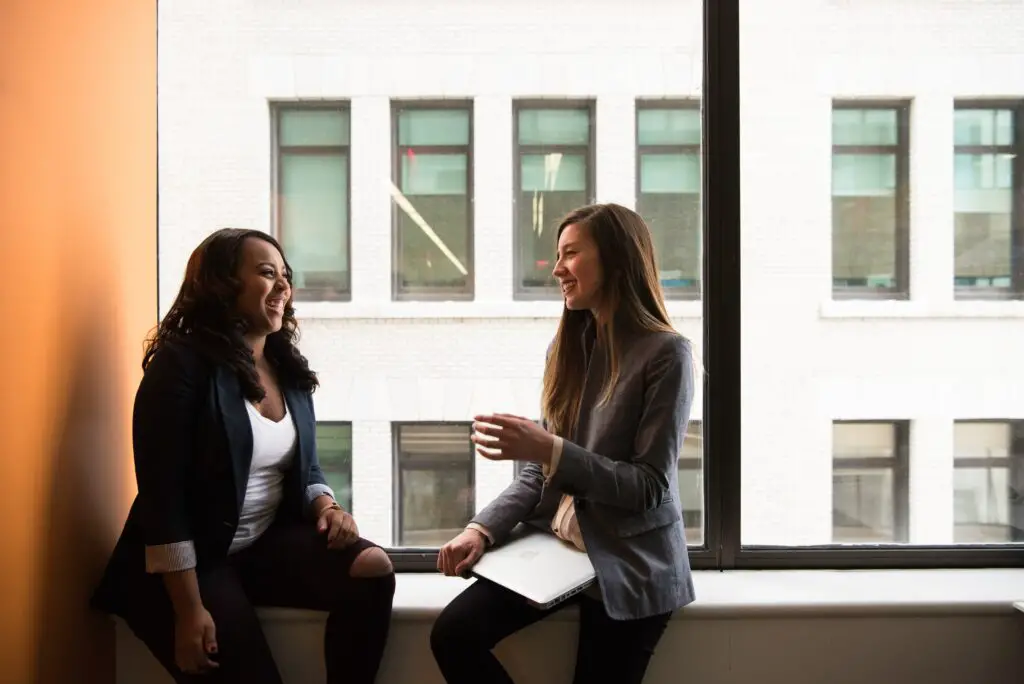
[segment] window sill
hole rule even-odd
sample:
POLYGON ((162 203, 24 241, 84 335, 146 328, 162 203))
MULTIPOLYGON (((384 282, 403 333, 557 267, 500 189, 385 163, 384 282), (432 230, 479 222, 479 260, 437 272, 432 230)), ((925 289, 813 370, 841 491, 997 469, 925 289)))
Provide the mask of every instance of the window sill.
POLYGON ((907 319, 989 319, 1024 318, 1024 301, 1018 300, 991 301, 981 300, 963 300, 943 302, 884 300, 834 300, 823 302, 818 310, 822 319, 887 319, 894 318, 907 319))
MULTIPOLYGON (((1024 569, 962 570, 746 571, 698 571, 693 574, 698 600, 675 615, 675 619, 722 619, 783 617, 848 617, 1010 615, 1016 610, 1024 612, 1024 569)), ((394 604, 394 619, 409 621, 432 621, 442 608, 473 581, 427 573, 399 573, 394 604)), ((276 608, 259 609, 262 619, 278 622, 323 621, 326 614, 316 611, 276 608)), ((555 613, 552 620, 575 621, 575 609, 555 613)))
MULTIPOLYGON (((316 302, 298 301, 294 303, 297 317, 304 320, 357 319, 381 320, 394 319, 557 319, 562 315, 563 305, 562 300, 510 301, 476 301, 395 301, 373 302, 316 302)), ((666 305, 669 314, 675 318, 686 318, 699 319, 702 315, 702 302, 691 300, 667 300, 666 305)))

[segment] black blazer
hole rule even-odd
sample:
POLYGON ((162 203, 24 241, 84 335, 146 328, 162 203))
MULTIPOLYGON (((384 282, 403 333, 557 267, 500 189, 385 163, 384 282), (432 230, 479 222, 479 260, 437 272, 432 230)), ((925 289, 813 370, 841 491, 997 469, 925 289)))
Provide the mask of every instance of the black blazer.
MULTIPOLYGON (((232 369, 208 360, 186 341, 163 346, 151 359, 136 394, 133 416, 133 447, 138 493, 92 603, 95 608, 117 614, 123 605, 136 599, 135 592, 158 577, 146 572, 145 547, 193 541, 198 572, 225 559, 237 528, 251 463, 253 445, 250 421, 239 382, 232 369)), ((296 454, 284 480, 284 493, 277 514, 277 521, 300 521, 311 516, 305 492, 311 484, 326 484, 316 455, 314 406, 310 392, 282 386, 283 392, 298 438, 296 454)))

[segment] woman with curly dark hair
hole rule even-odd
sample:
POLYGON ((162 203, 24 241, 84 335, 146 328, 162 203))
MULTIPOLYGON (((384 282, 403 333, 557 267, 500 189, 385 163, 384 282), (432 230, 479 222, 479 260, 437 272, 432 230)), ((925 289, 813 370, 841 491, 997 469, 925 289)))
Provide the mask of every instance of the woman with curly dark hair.
POLYGON ((180 292, 146 347, 133 416, 133 443, 138 493, 93 603, 97 608, 121 616, 177 682, 280 684, 281 680, 253 606, 282 606, 329 611, 324 639, 327 681, 369 684, 375 680, 388 634, 395 583, 393 569, 384 550, 360 536, 352 516, 338 505, 321 471, 315 449, 315 421, 312 394, 319 381, 296 347, 297 326, 292 305, 291 271, 276 240, 261 231, 223 228, 206 238, 191 255, 180 292))

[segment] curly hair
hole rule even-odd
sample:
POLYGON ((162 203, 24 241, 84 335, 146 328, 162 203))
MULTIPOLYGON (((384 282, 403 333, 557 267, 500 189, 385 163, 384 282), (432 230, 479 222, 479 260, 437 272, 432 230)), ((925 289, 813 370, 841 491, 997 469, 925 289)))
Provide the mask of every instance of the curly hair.
MULTIPOLYGON (((271 236, 258 230, 225 228, 210 234, 191 254, 181 287, 169 311, 146 342, 142 366, 144 371, 154 356, 166 345, 178 343, 188 344, 213 363, 226 365, 236 374, 246 399, 260 402, 266 395, 259 380, 252 351, 245 342, 246 321, 236 312, 235 303, 242 290, 242 282, 236 277, 244 241, 250 237, 270 242, 284 257, 280 244, 271 236)), ((285 306, 282 328, 266 337, 264 356, 277 371, 282 385, 312 392, 319 384, 316 373, 311 370, 307 360, 297 349, 298 327, 290 297, 285 306)), ((290 285, 292 281, 292 270, 285 259, 285 275, 290 285)))

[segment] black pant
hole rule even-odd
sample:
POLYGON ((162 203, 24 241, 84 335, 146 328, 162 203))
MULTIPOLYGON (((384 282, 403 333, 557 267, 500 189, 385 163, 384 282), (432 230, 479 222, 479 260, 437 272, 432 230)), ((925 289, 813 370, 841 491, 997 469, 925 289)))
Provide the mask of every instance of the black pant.
POLYGON ((174 619, 170 602, 158 577, 140 592, 134 608, 122 617, 179 684, 281 684, 282 681, 254 610, 254 605, 299 608, 328 611, 324 643, 327 684, 372 684, 376 676, 388 636, 395 583, 394 574, 368 578, 350 577, 350 569, 357 555, 375 545, 364 539, 341 551, 327 549, 325 537, 309 525, 274 525, 250 547, 230 556, 224 564, 197 574, 202 601, 214 620, 220 667, 207 674, 187 676, 174 664, 174 619))
POLYGON ((641 684, 651 657, 671 617, 671 613, 635 620, 619 621, 610 618, 599 601, 580 595, 551 609, 543 610, 530 606, 523 597, 486 580, 478 579, 443 610, 434 625, 431 635, 431 649, 447 684, 514 684, 491 650, 503 639, 569 605, 576 604, 580 607, 579 630, 574 684, 613 682, 617 684, 641 684))

